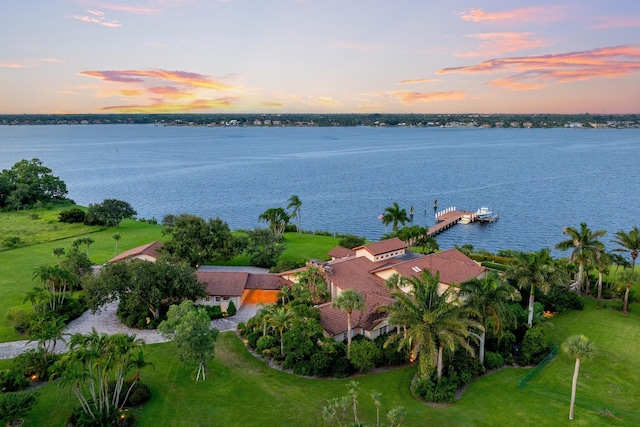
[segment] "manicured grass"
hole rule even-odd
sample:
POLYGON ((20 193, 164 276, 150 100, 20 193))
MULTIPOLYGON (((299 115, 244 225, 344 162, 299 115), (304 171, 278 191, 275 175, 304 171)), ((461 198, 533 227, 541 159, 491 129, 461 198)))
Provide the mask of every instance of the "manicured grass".
MULTIPOLYGON (((87 236, 92 238, 94 242, 90 247, 90 258, 94 264, 102 264, 114 256, 115 248, 115 241, 111 236, 118 232, 121 236, 118 246, 119 252, 148 243, 155 240, 162 240, 161 227, 132 220, 124 220, 119 228, 98 229, 94 227, 89 229, 95 232, 80 235, 72 234, 73 237, 63 237, 68 235, 67 224, 59 224, 58 233, 51 234, 52 241, 17 248, 0 252, 0 311, 0 342, 12 341, 23 339, 7 324, 5 315, 10 308, 16 306, 30 307, 22 303, 26 292, 38 284, 33 278, 33 270, 42 265, 56 265, 57 259, 51 251, 56 247, 63 247, 68 252, 73 241, 78 238, 87 236)), ((86 246, 82 245, 79 250, 86 250, 86 246)))
MULTIPOLYGON (((604 373, 614 369, 605 352, 602 358, 583 363, 575 421, 568 421, 569 395, 573 362, 560 356, 529 385, 519 390, 518 382, 529 370, 520 368, 508 368, 486 376, 471 384, 460 400, 449 407, 435 408, 416 401, 409 392, 409 384, 416 368, 411 366, 373 374, 362 375, 355 378, 359 383, 358 412, 360 420, 368 425, 375 425, 375 407, 370 396, 373 391, 382 393, 382 412, 401 405, 406 408, 405 426, 445 425, 452 426, 564 426, 613 426, 636 425, 640 422, 640 413, 631 403, 640 393, 637 378, 624 379, 635 367, 628 367, 623 374, 617 371, 599 378, 592 368, 598 363, 604 373), (597 408, 582 408, 579 394, 588 395, 585 385, 592 382, 589 386, 599 393, 593 396, 606 407, 614 408, 619 405, 620 394, 603 392, 619 385, 628 403, 628 410, 618 415, 624 419, 607 418, 597 413, 597 408)), ((216 358, 210 365, 211 372, 205 382, 195 383, 191 369, 181 366, 170 343, 149 345, 146 350, 156 369, 143 370, 142 378, 152 389, 153 397, 139 412, 139 426, 208 426, 212 425, 273 426, 323 426, 321 415, 328 399, 346 395, 349 379, 336 380, 303 378, 270 368, 247 352, 243 344, 233 332, 220 334, 216 351, 216 358)), ((614 335, 609 330, 633 322, 637 325, 638 317, 624 319, 613 316, 606 322, 596 321, 602 313, 589 307, 583 312, 572 312, 555 320, 558 337, 573 333, 573 327, 580 328, 587 320, 592 337, 604 336, 600 346, 604 347, 614 335)), ((41 400, 26 420, 29 425, 62 425, 76 402, 53 383, 41 388, 41 400)), ((624 360, 635 360, 638 344, 616 350, 624 360)), ((615 338, 610 342, 613 347, 624 338, 615 338)))
POLYGON ((45 242, 49 242, 62 239, 86 234, 99 230, 99 227, 93 226, 87 226, 83 224, 67 224, 58 222, 59 213, 64 210, 68 210, 72 208, 84 208, 72 205, 60 206, 49 209, 35 209, 11 212, 0 212, 0 250, 5 250, 10 249, 2 246, 3 240, 7 237, 15 236, 20 238, 20 242, 19 246, 31 245, 45 242))

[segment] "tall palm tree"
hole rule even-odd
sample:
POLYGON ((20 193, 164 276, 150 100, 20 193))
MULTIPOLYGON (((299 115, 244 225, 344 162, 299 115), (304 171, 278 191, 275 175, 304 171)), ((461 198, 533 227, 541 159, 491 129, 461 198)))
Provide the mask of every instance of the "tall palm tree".
POLYGON ((393 205, 386 208, 381 220, 385 227, 390 224, 392 224, 392 229, 394 232, 398 230, 398 224, 405 225, 405 223, 410 222, 410 218, 409 218, 405 209, 400 207, 398 203, 394 201, 393 205))
POLYGON ((623 316, 627 318, 628 312, 628 302, 630 291, 631 285, 635 285, 640 284, 640 274, 632 270, 624 270, 620 275, 618 279, 620 283, 625 286, 625 293, 623 299, 623 316))
POLYGON ((455 295, 454 289, 450 287, 439 295, 439 275, 434 276, 425 269, 421 275, 410 278, 401 277, 402 288, 409 286, 410 290, 407 294, 398 287, 394 287, 390 294, 395 299, 392 304, 381 308, 389 313, 388 322, 392 325, 403 325, 407 327, 404 333, 392 335, 385 343, 385 347, 398 340, 400 346, 409 347, 412 359, 418 359, 420 377, 427 378, 435 366, 437 369, 437 377, 440 382, 443 370, 443 356, 445 348, 452 353, 458 346, 464 348, 470 353, 474 353, 471 342, 479 340, 474 331, 483 331, 483 325, 472 318, 478 315, 477 311, 460 304, 455 295))
POLYGON ((52 253, 53 251, 53 255, 57 256, 58 266, 62 265, 61 264, 61 258, 59 257, 65 253, 65 249, 62 247, 54 247, 52 253))
POLYGON ((295 298, 310 299, 313 304, 318 304, 327 301, 329 294, 327 283, 327 269, 311 266, 306 269, 306 270, 296 274, 297 282, 294 286, 295 294, 295 298))
POLYGON ((579 267, 578 274, 575 283, 577 287, 578 291, 582 291, 582 286, 584 279, 584 273, 585 267, 589 261, 598 259, 604 250, 604 244, 597 239, 603 236, 608 232, 605 230, 592 231, 585 222, 581 222, 579 230, 573 227, 564 227, 562 232, 570 238, 560 242, 556 245, 556 249, 564 250, 573 249, 570 257, 570 261, 578 263, 579 267))
POLYGON ((258 219, 260 222, 264 222, 268 224, 270 228, 278 240, 280 239, 285 230, 290 219, 289 215, 283 208, 280 207, 276 208, 270 208, 266 210, 266 211, 259 215, 258 219))
POLYGON ((121 235, 118 233, 114 233, 112 236, 112 237, 115 241, 115 249, 114 256, 116 256, 118 251, 118 245, 120 238, 121 240, 121 235))
POLYGON ((497 273, 493 272, 482 279, 475 279, 462 283, 460 287, 460 296, 466 305, 471 306, 479 312, 480 316, 480 321, 485 329, 480 333, 479 352, 479 362, 484 365, 486 333, 488 327, 493 326, 493 332, 496 337, 501 337, 503 332, 503 327, 515 326, 516 322, 515 316, 508 306, 507 302, 516 298, 517 292, 513 287, 503 280, 497 273))
POLYGON ((562 350, 570 357, 575 359, 575 365, 572 383, 572 389, 570 405, 569 419, 573 420, 574 416, 574 409, 578 376, 581 362, 581 360, 585 360, 593 357, 595 353, 595 349, 592 343, 583 335, 576 335, 568 338, 562 345, 562 350))
POLYGON ((623 230, 616 232, 614 238, 613 242, 617 244, 620 248, 613 249, 614 251, 623 252, 630 252, 632 260, 631 267, 633 271, 635 268, 635 262, 638 256, 640 249, 640 230, 636 225, 628 232, 624 232, 623 230))
POLYGON ((597 301, 597 305, 596 307, 599 311, 600 307, 600 302, 602 294, 603 278, 604 274, 608 271, 613 263, 613 259, 607 252, 603 252, 600 257, 600 258, 595 261, 595 268, 597 269, 598 273, 597 290, 598 288, 597 301))
POLYGON ((506 278, 514 281, 520 290, 529 288, 529 302, 528 327, 532 327, 533 323, 533 319, 535 298, 535 291, 537 287, 546 294, 552 284, 563 285, 563 279, 561 273, 553 267, 550 249, 546 248, 534 253, 519 252, 515 254, 505 273, 506 278))
POLYGON ((284 355, 283 338, 284 330, 291 327, 294 315, 292 311, 287 307, 282 307, 274 306, 272 310, 265 316, 267 322, 271 328, 277 330, 280 336, 281 357, 285 356, 284 355))
POLYGON ((352 326, 351 321, 351 315, 354 310, 364 310, 365 306, 365 300, 364 295, 352 289, 346 289, 332 301, 332 307, 341 310, 347 314, 347 357, 349 357, 352 338, 351 333, 352 326))
POLYGON ((296 218, 296 229, 299 237, 301 233, 301 216, 300 212, 302 203, 298 196, 294 194, 289 197, 288 202, 287 209, 292 209, 292 213, 290 214, 290 218, 296 218))

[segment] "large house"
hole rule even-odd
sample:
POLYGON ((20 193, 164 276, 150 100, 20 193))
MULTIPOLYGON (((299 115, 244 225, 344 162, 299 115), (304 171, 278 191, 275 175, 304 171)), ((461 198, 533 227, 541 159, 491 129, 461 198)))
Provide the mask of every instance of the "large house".
MULTIPOLYGON (((408 251, 408 245, 397 238, 393 238, 357 247, 352 250, 337 247, 328 253, 332 260, 327 262, 311 262, 304 268, 281 273, 282 277, 292 282, 297 281, 296 275, 310 266, 318 267, 326 279, 332 301, 346 289, 354 289, 365 296, 365 310, 352 312, 352 335, 360 334, 373 339, 388 332, 389 326, 384 313, 380 312, 377 307, 392 303, 386 281, 396 274, 403 277, 412 277, 420 275, 425 269, 434 274, 439 274, 439 286, 442 292, 449 286, 455 286, 465 281, 475 278, 483 278, 486 274, 486 269, 456 249, 451 249, 427 255, 422 255, 408 251)), ((321 312, 321 322, 325 330, 325 335, 340 341, 347 338, 347 317, 346 313, 334 308, 331 302, 317 306, 321 312)))
POLYGON ((156 261, 159 253, 159 249, 162 247, 163 243, 159 241, 155 241, 126 251, 119 254, 113 258, 108 261, 108 263, 111 263, 119 261, 131 261, 136 259, 154 262, 156 261))

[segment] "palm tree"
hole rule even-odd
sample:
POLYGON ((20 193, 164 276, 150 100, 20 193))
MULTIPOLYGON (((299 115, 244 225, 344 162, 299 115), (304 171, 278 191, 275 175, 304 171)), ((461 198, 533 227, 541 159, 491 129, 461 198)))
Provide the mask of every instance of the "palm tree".
POLYGON ((121 238, 121 235, 118 233, 114 233, 112 236, 112 237, 115 241, 115 249, 114 256, 116 256, 118 251, 118 243, 121 238))
POLYGON ((292 213, 290 214, 290 218, 296 218, 296 229, 299 237, 301 233, 301 218, 300 211, 302 203, 298 196, 294 194, 288 200, 287 209, 292 209, 292 213))
POLYGON ((290 219, 290 217, 284 209, 280 207, 276 208, 270 208, 266 210, 266 211, 259 215, 258 221, 267 223, 277 239, 279 240, 286 229, 286 227, 290 219))
POLYGON ((420 377, 427 378, 435 366, 439 382, 443 371, 443 356, 445 348, 452 352, 459 346, 466 349, 469 353, 473 354, 472 341, 477 341, 478 337, 473 331, 481 331, 485 328, 472 317, 478 315, 477 311, 461 305, 455 295, 455 290, 449 286, 442 294, 438 294, 439 282, 439 275, 434 276, 427 270, 423 270, 422 275, 409 278, 401 277, 402 287, 394 287, 390 294, 396 300, 391 304, 380 309, 389 312, 388 322, 392 325, 402 325, 406 327, 404 333, 392 335, 385 343, 385 347, 398 340, 400 346, 406 346, 410 351, 412 359, 418 359, 420 377), (407 294, 399 288, 411 287, 407 294))
POLYGON ((508 306, 508 301, 512 300, 517 296, 517 291, 500 277, 497 273, 493 272, 481 280, 475 279, 462 283, 460 287, 460 296, 464 303, 472 307, 478 311, 480 315, 480 320, 485 330, 481 332, 480 336, 479 351, 479 362, 484 365, 486 333, 487 328, 491 325, 489 320, 492 319, 493 332, 496 337, 501 338, 504 326, 515 326, 516 322, 515 316, 508 306))
POLYGON ((284 357, 283 336, 284 330, 290 328, 292 324, 293 318, 293 312, 287 307, 280 307, 274 306, 272 310, 265 315, 265 319, 272 329, 278 330, 280 337, 281 357, 284 357))
POLYGON ((625 292, 623 300, 623 316, 627 318, 628 312, 628 302, 630 291, 631 285, 637 285, 640 281, 640 274, 639 274, 632 270, 625 270, 620 275, 618 281, 623 284, 626 284, 625 288, 625 292))
POLYGON ((328 299, 329 293, 327 285, 327 269, 313 266, 309 266, 306 270, 296 274, 297 282, 294 286, 294 290, 298 291, 294 298, 299 299, 303 299, 308 298, 314 305, 324 302, 328 299))
POLYGON ((634 270, 635 268, 635 262, 638 256, 640 249, 640 230, 636 225, 628 232, 620 231, 616 232, 613 242, 617 244, 620 248, 613 249, 614 251, 621 252, 630 252, 632 260, 631 269, 634 270))
POLYGON ((607 253, 603 252, 600 257, 600 258, 595 261, 595 266, 598 272, 598 279, 597 286, 598 290, 597 301, 597 305, 596 307, 599 311, 600 307, 600 302, 602 294, 603 279, 604 273, 606 273, 612 265, 613 261, 612 257, 607 253))
POLYGON ((556 245, 556 249, 564 250, 573 249, 570 258, 571 262, 578 262, 579 266, 578 274, 575 283, 579 292, 582 291, 582 286, 584 279, 584 271, 585 267, 589 261, 598 259, 604 250, 604 244, 597 239, 608 232, 604 230, 593 231, 588 227, 586 223, 582 222, 579 229, 572 227, 564 227, 562 232, 570 238, 560 242, 556 245))
POLYGON ((57 256, 58 264, 59 267, 61 265, 61 261, 60 257, 65 253, 65 251, 63 247, 55 247, 57 248, 53 248, 53 255, 57 256))
POLYGON ((364 295, 352 289, 346 289, 332 301, 332 307, 341 310, 347 314, 347 357, 349 357, 352 338, 351 335, 351 315, 354 310, 364 310, 365 306, 365 300, 364 295))
POLYGON ((392 206, 386 208, 381 220, 385 227, 390 224, 392 224, 392 229, 394 232, 398 230, 398 224, 405 225, 405 223, 409 222, 410 220, 405 209, 401 208, 397 202, 394 202, 392 206))
POLYGON ((562 350, 572 358, 575 358, 575 365, 572 383, 572 389, 570 405, 569 419, 573 420, 574 416, 574 409, 578 376, 581 360, 592 358, 595 353, 595 349, 592 343, 583 335, 576 335, 568 338, 562 345, 562 350))
POLYGON ((562 274, 553 267, 549 248, 546 248, 534 253, 530 253, 520 252, 516 254, 507 268, 505 275, 506 278, 514 281, 520 290, 529 288, 529 302, 528 327, 532 327, 533 323, 533 319, 535 298, 535 291, 537 287, 546 294, 552 284, 563 285, 562 274))

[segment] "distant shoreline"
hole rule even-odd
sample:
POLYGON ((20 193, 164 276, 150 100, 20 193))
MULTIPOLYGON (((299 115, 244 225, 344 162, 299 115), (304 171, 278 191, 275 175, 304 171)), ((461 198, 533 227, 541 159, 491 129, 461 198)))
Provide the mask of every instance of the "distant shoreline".
POLYGON ((119 124, 149 124, 162 126, 212 127, 361 127, 402 128, 406 127, 431 128, 567 128, 604 129, 640 128, 640 113, 638 114, 603 114, 599 115, 583 114, 150 114, 23 114, 0 114, 0 125, 14 126, 39 125, 90 125, 119 124))

